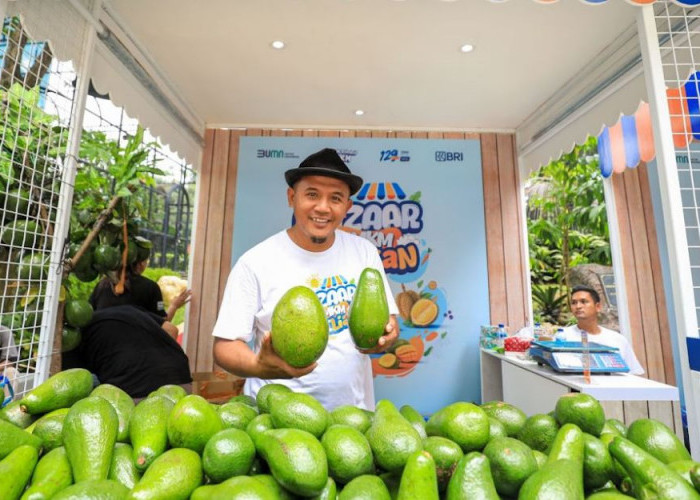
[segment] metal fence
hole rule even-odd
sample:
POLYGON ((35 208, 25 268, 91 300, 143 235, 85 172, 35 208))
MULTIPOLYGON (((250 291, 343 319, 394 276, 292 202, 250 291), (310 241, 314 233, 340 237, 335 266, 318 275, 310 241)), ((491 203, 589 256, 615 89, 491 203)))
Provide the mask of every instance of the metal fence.
MULTIPOLYGON (((155 176, 156 186, 144 186, 141 200, 145 201, 141 234, 153 242, 150 263, 151 267, 166 267, 182 273, 187 273, 189 257, 189 249, 196 175, 191 166, 175 155, 166 147, 154 142, 152 137, 147 137, 146 141, 152 143, 150 147, 149 162, 165 172, 164 176, 155 176)), ((102 96, 92 91, 88 97, 83 129, 103 132, 107 137, 118 141, 121 145, 129 136, 133 135, 138 125, 138 121, 127 116, 122 108, 117 107, 110 102, 108 96, 102 96)))

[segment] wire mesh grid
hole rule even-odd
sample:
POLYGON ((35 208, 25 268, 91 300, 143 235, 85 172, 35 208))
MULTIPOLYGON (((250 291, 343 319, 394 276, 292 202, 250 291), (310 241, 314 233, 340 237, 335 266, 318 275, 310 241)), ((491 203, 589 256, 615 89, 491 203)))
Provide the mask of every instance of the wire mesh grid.
POLYGON ((74 73, 70 64, 57 62, 48 43, 31 39, 17 16, 5 19, 3 36, 0 45, 2 56, 0 67, 0 227, 0 358, 1 370, 18 396, 32 387, 42 339, 42 318, 45 307, 48 283, 60 277, 49 273, 49 266, 65 152, 70 122, 70 111, 59 117, 57 109, 71 109, 72 92, 64 93, 74 73), (63 87, 61 95, 54 91, 63 87))
MULTIPOLYGON (((150 260, 151 267, 166 267, 179 272, 186 272, 188 267, 188 252, 193 211, 193 200, 196 178, 196 174, 192 166, 160 142, 146 130, 144 134, 144 143, 149 145, 147 163, 161 171, 162 175, 151 174, 155 181, 153 186, 142 185, 140 196, 143 207, 143 224, 140 230, 141 235, 149 239, 153 245, 150 260)), ((101 95, 92 88, 87 100, 83 128, 88 133, 102 133, 107 141, 116 141, 120 146, 124 146, 129 137, 133 137, 139 125, 138 120, 128 116, 125 110, 111 102, 108 95, 101 95)), ((81 158, 81 168, 95 168, 104 175, 109 175, 106 171, 85 158, 81 158)))
POLYGON ((679 179, 696 308, 696 316, 700 325, 700 142, 692 142, 700 137, 700 8, 689 9, 681 8, 669 2, 656 2, 655 7, 656 24, 671 121, 677 168, 679 179))

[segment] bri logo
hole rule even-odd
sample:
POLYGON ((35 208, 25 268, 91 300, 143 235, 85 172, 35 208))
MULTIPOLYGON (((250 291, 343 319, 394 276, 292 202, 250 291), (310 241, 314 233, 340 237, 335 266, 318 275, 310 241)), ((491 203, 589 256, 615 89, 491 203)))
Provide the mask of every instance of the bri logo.
POLYGON ((435 161, 439 162, 464 161, 463 155, 464 156, 462 152, 435 151, 435 161))
POLYGON ((257 149, 256 154, 257 158, 299 158, 298 154, 291 152, 287 152, 283 150, 279 149, 257 149))

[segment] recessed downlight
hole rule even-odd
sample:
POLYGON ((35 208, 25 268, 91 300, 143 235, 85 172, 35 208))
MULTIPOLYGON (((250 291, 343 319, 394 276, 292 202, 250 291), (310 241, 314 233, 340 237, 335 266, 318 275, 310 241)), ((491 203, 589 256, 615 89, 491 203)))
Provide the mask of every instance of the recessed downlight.
POLYGON ((271 43, 271 47, 278 50, 285 48, 286 43, 280 40, 276 40, 272 42, 271 43))
POLYGON ((460 51, 463 53, 468 53, 473 51, 475 47, 471 44, 465 44, 460 47, 460 51))
POLYGON ((365 114, 364 110, 360 109, 358 109, 354 112, 356 116, 361 116, 365 114))

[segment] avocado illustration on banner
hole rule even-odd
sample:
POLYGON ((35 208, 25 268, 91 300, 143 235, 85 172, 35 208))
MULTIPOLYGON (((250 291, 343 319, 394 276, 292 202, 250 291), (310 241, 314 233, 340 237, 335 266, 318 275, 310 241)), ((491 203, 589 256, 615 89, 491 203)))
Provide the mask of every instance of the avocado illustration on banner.
POLYGON ((383 353, 372 355, 373 372, 375 376, 404 376, 414 371, 422 359, 430 354, 435 344, 446 337, 447 331, 441 327, 445 322, 453 319, 453 314, 449 307, 445 291, 438 286, 437 280, 425 278, 433 251, 421 234, 424 228, 424 212, 420 190, 408 196, 397 182, 376 182, 365 184, 357 193, 341 229, 368 239, 377 247, 389 280, 398 283, 401 290, 394 295, 399 311, 400 337, 394 345, 383 353))

